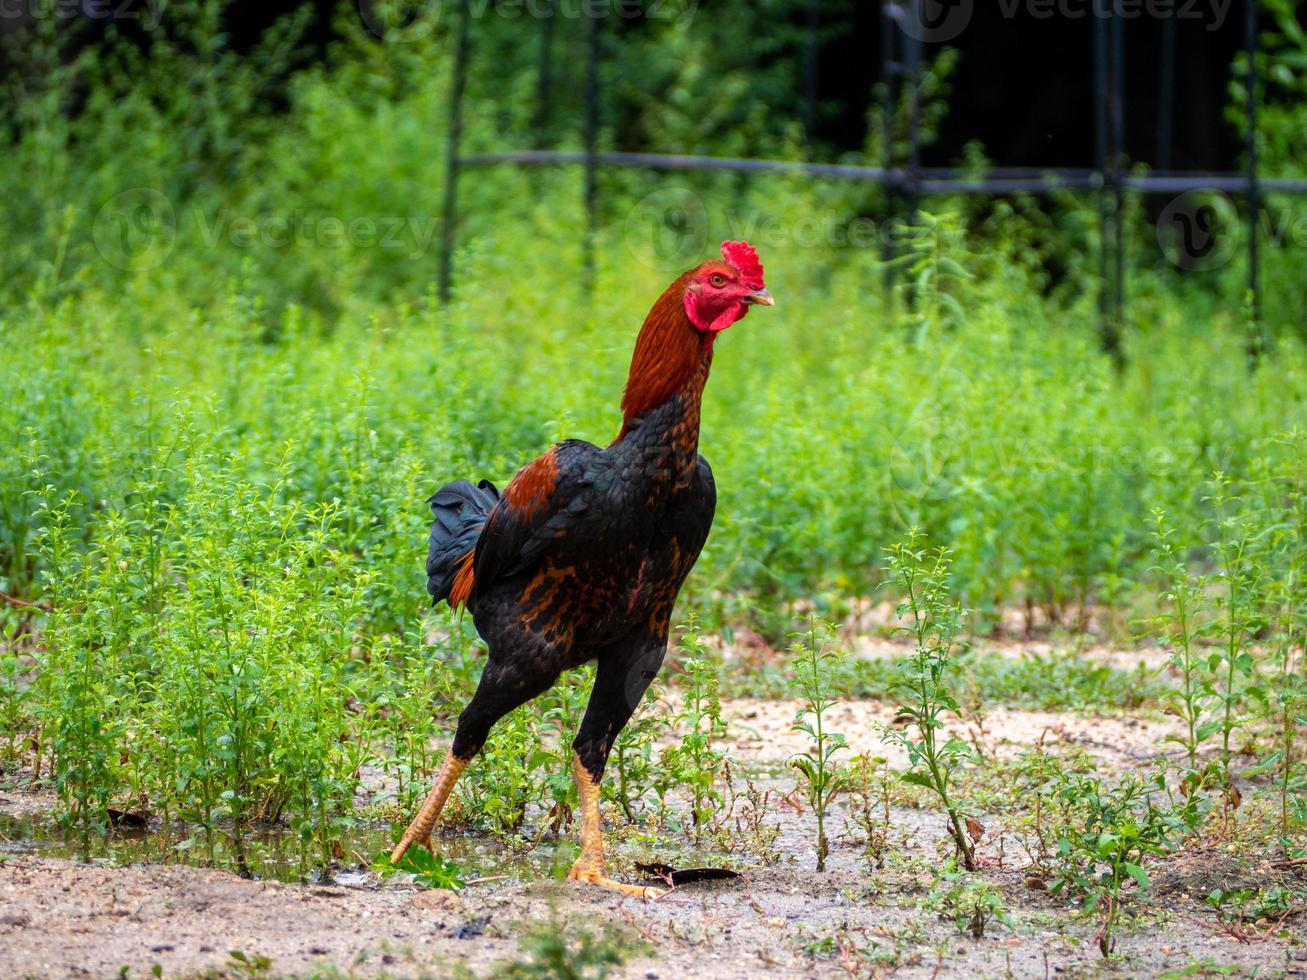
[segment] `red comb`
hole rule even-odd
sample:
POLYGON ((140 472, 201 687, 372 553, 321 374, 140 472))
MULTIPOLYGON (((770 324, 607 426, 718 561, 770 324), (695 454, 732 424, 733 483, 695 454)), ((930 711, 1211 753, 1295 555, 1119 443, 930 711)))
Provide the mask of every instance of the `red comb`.
POLYGON ((721 253, 725 261, 733 267, 739 275, 743 285, 751 289, 758 290, 764 288, 763 267, 758 258, 756 250, 746 242, 737 242, 727 241, 722 243, 721 253))

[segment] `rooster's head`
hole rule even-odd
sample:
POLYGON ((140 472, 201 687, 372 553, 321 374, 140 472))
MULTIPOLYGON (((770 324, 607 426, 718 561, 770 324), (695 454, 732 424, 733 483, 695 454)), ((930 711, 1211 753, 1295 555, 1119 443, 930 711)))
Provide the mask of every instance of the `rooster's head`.
POLYGON ((754 248, 746 242, 728 242, 721 245, 722 260, 708 260, 690 273, 684 289, 684 306, 686 314, 696 329, 706 333, 719 333, 746 315, 750 305, 774 305, 773 299, 765 287, 762 265, 754 248))

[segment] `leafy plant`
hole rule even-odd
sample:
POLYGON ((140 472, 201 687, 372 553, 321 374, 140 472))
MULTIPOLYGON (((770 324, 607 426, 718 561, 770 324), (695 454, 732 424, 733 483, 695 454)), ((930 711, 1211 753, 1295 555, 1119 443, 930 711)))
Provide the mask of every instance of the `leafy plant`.
POLYGON ((862 844, 869 869, 879 870, 883 868, 889 847, 890 827, 890 782, 892 777, 886 759, 861 755, 845 768, 843 784, 851 801, 851 817, 862 833, 862 844))
POLYGON ((810 743, 807 749, 790 760, 790 764, 801 776, 804 796, 815 814, 817 826, 816 854, 818 871, 824 871, 829 848, 825 827, 826 816, 831 803, 843 786, 843 775, 834 757, 848 747, 844 735, 829 730, 826 715, 837 702, 833 694, 837 687, 836 673, 844 654, 830 645, 834 635, 833 627, 810 617, 805 631, 793 634, 793 690, 802 702, 791 729, 808 737, 810 743))
POLYGON ((970 745, 953 736, 943 739, 943 716, 957 711, 956 701, 944 683, 962 620, 962 610, 949 594, 947 582, 950 561, 944 548, 929 553, 918 547, 920 533, 913 528, 906 543, 891 547, 888 562, 893 579, 903 597, 898 610, 900 618, 908 618, 908 625, 897 628, 914 639, 915 653, 900 665, 900 676, 892 688, 900 700, 898 711, 909 723, 903 730, 885 726, 883 736, 888 743, 901 746, 908 752, 910 768, 902 777, 905 781, 936 793, 945 812, 949 832, 968 872, 975 869, 974 844, 964 827, 962 814, 949 788, 958 769, 973 756, 970 745))
POLYGON ((237 976, 250 978, 254 980, 271 976, 273 960, 269 957, 261 954, 253 954, 240 950, 231 950, 226 968, 237 976))
POLYGON ((1268 621, 1271 627, 1270 660, 1275 669, 1268 706, 1278 717, 1278 734, 1273 748, 1248 775, 1272 774, 1279 790, 1281 835, 1287 843, 1295 828, 1307 822, 1307 769, 1301 761, 1300 731, 1307 723, 1307 615, 1307 468, 1304 464, 1304 433, 1297 429, 1281 438, 1292 450, 1282 461, 1270 456, 1270 470, 1260 482, 1269 524, 1267 550, 1283 560, 1267 562, 1276 570, 1267 586, 1268 621), (1287 520, 1273 520, 1269 517, 1283 507, 1287 520))
POLYGON ((1180 686, 1169 690, 1163 695, 1171 711, 1186 725, 1183 736, 1167 736, 1167 740, 1178 742, 1185 751, 1186 764, 1181 776, 1181 785, 1186 795, 1195 796, 1208 781, 1209 769, 1199 765, 1199 752, 1203 743, 1220 729, 1220 721, 1203 719, 1206 709, 1214 700, 1206 680, 1207 662, 1197 647, 1205 629, 1199 617, 1203 609, 1204 584, 1192 578, 1182 554, 1178 552, 1174 541, 1175 533, 1160 510, 1153 513, 1155 547, 1166 590, 1162 597, 1168 608, 1155 620, 1158 631, 1170 648, 1168 663, 1180 677, 1180 686))
POLYGON ((949 859, 936 875, 928 900, 929 905, 938 910, 941 916, 954 922, 960 931, 967 932, 975 939, 982 939, 989 924, 996 921, 1011 929, 1014 925, 1001 896, 990 884, 974 874, 959 869, 955 860, 949 859))
POLYGON ((1220 776, 1227 803, 1238 806, 1238 798, 1231 770, 1231 737, 1243 721, 1235 713, 1241 697, 1250 694, 1260 697, 1263 691, 1253 685, 1256 664, 1249 644, 1264 620, 1257 602, 1262 573, 1252 554, 1257 536, 1247 515, 1238 510, 1238 500, 1232 497, 1230 479, 1219 470, 1213 477, 1211 498, 1215 511, 1216 540, 1213 549, 1223 589, 1218 593, 1217 603, 1220 614, 1213 627, 1224 642, 1222 653, 1209 655, 1209 669, 1214 676, 1224 666, 1219 685, 1214 685, 1214 694, 1220 708, 1220 776))
POLYGON ((529 955, 524 959, 518 959, 497 968, 496 975, 513 978, 550 978, 554 980, 602 980, 645 948, 617 927, 608 925, 597 935, 586 929, 569 930, 556 923, 529 930, 521 941, 521 947, 529 955))
POLYGON ((718 746, 726 731, 726 724, 722 717, 715 667, 697 632, 695 623, 691 621, 682 627, 681 648, 690 656, 683 664, 685 680, 681 706, 670 724, 680 741, 665 748, 660 757, 661 776, 655 782, 663 815, 667 813, 667 793, 675 786, 684 787, 691 799, 690 826, 684 829, 698 841, 714 823, 714 813, 723 801, 720 783, 725 771, 726 753, 718 746))
POLYGON ((1052 891, 1082 896, 1086 913, 1097 913, 1101 925, 1095 939, 1103 957, 1110 955, 1128 884, 1133 883, 1142 893, 1148 890, 1151 882, 1143 864, 1145 857, 1167 853, 1175 830, 1175 820, 1153 802, 1152 794, 1166 791, 1162 774, 1149 783, 1129 773, 1110 786, 1094 772, 1070 772, 1055 766, 1056 786, 1052 791, 1063 818, 1054 827, 1058 866, 1052 891))
POLYGON ((408 850, 398 864, 391 862, 389 852, 380 853, 374 860, 372 868, 385 878, 398 873, 412 874, 416 882, 426 888, 459 891, 466 886, 462 873, 455 863, 446 860, 424 847, 416 846, 408 850))

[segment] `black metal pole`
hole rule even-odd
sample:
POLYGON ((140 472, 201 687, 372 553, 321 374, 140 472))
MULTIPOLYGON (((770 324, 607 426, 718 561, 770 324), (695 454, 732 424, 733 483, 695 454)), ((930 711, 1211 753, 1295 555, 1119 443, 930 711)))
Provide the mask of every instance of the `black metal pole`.
POLYGON ((1160 57, 1159 62, 1159 109, 1156 152, 1154 163, 1156 170, 1164 172, 1171 170, 1176 62, 1176 16, 1168 16, 1163 19, 1160 57))
POLYGON ((885 210, 881 228, 881 250, 884 299, 887 310, 892 310, 894 285, 892 224, 895 213, 895 185, 892 175, 894 164, 894 120, 897 68, 894 55, 899 29, 894 16, 894 0, 882 0, 881 48, 883 89, 882 116, 883 129, 882 168, 885 178, 885 210))
POLYGON ((818 86, 819 32, 820 19, 819 0, 808 0, 803 65, 803 78, 804 94, 803 121, 806 142, 811 146, 815 139, 817 112, 818 86))
POLYGON ((452 74, 446 145, 445 182, 442 214, 441 249, 438 279, 438 297, 442 304, 449 301, 452 285, 452 265, 457 215, 457 186, 460 168, 460 149, 462 122, 462 103, 465 91, 469 41, 469 27, 470 13, 468 0, 460 0, 452 74))
POLYGON ((584 143, 585 156, 584 203, 586 214, 586 227, 583 255, 583 270, 588 294, 593 283, 595 271, 594 260, 597 225, 597 180, 598 164, 597 151, 599 124, 599 74, 601 14, 594 4, 587 4, 587 28, 588 32, 584 143))
POLYGON ((1099 177, 1098 204, 1099 247, 1098 252, 1098 304, 1100 341, 1105 351, 1111 351, 1115 345, 1115 333, 1109 311, 1109 297, 1111 293, 1109 253, 1111 249, 1107 201, 1108 185, 1108 75, 1107 26, 1103 16, 1094 16, 1093 21, 1094 84, 1095 112, 1095 154, 1099 177))
POLYGON ((536 146, 541 149, 549 144, 549 130, 552 117, 552 91, 553 87, 552 70, 553 37, 556 14, 554 0, 542 0, 540 34, 537 69, 536 108, 534 125, 536 146))
POLYGON ((1257 138, 1257 85, 1258 75, 1256 62, 1258 21, 1257 0, 1245 0, 1245 45, 1247 62, 1246 93, 1246 193, 1248 253, 1248 288, 1251 298, 1252 329, 1250 339, 1250 361, 1255 365, 1265 345, 1263 333, 1259 269, 1259 224, 1260 196, 1258 183, 1257 138))
MULTIPOLYGON (((921 103, 920 96, 922 45, 920 39, 904 34, 902 38, 905 51, 905 76, 907 80, 909 99, 909 145, 907 167, 907 223, 914 223, 918 204, 920 177, 919 167, 920 159, 920 133, 921 103)), ((919 9, 913 12, 917 23, 925 22, 919 9)), ((906 0, 917 8, 926 0, 906 0)))
POLYGON ((1121 8, 1122 0, 1115 1, 1112 22, 1112 124, 1115 237, 1114 301, 1113 332, 1109 352, 1119 366, 1123 361, 1120 340, 1125 318, 1126 274, 1126 226, 1124 174, 1125 162, 1124 134, 1125 128, 1125 66, 1123 32, 1124 18, 1121 8))

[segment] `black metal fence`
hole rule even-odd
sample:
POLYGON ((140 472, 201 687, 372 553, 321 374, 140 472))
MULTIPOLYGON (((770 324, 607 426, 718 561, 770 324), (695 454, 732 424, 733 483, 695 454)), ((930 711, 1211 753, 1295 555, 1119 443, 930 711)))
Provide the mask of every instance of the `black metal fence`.
MULTIPOLYGON (((601 167, 630 167, 672 171, 802 174, 814 178, 880 183, 910 218, 921 196, 929 194, 1001 195, 1069 190, 1094 192, 1097 196, 1100 246, 1097 258, 1101 336, 1104 349, 1118 360, 1126 297, 1125 192, 1174 195, 1210 191, 1241 195, 1245 201, 1248 286, 1254 320, 1260 332, 1261 296, 1257 227, 1261 195, 1267 191, 1307 195, 1307 179, 1260 179, 1256 152, 1258 0, 1244 0, 1244 46, 1248 68, 1244 170, 1240 172, 1158 172, 1142 175, 1129 172, 1124 151, 1125 103, 1123 0, 1104 0, 1105 16, 1094 16, 1095 162, 1094 168, 994 168, 981 175, 946 167, 919 166, 920 83, 926 19, 924 5, 936 0, 882 0, 882 72, 885 133, 892 133, 894 108, 905 100, 908 107, 908 150, 905 160, 894 159, 893 140, 886 137, 881 167, 685 155, 599 151, 598 146, 603 17, 592 4, 587 12, 587 58, 582 152, 569 152, 540 149, 462 155, 462 108, 470 52, 468 0, 460 0, 447 133, 446 178, 438 288, 442 301, 450 296, 460 173, 465 168, 500 164, 584 167, 584 202, 587 219, 585 266, 591 271, 598 210, 598 172, 601 167)), ((1163 129, 1170 130, 1175 54, 1174 23, 1169 21, 1163 35, 1161 98, 1163 129)), ((816 2, 811 2, 804 76, 810 117, 815 96, 816 2)), ((549 87, 550 60, 542 55, 539 68, 541 92, 549 87)), ((1160 160, 1168 160, 1169 131, 1158 133, 1160 160)), ((883 259, 893 259, 891 241, 883 239, 883 259)), ((1260 337, 1251 352, 1260 350, 1260 337)))

